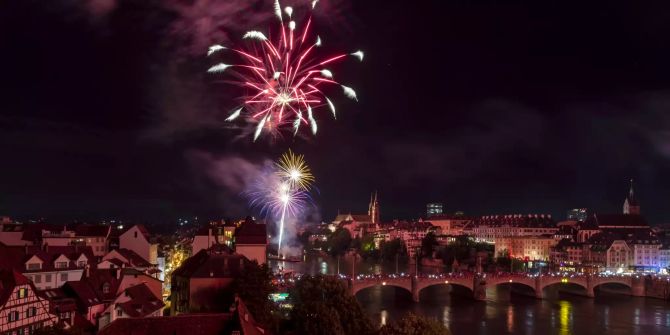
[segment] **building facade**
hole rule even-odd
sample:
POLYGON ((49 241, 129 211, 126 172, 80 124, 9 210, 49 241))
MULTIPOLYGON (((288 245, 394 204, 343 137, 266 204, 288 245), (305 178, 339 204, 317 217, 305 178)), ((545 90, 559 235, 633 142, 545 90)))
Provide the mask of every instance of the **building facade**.
POLYGON ((20 273, 14 270, 0 270, 0 313, 0 334, 22 335, 32 334, 36 329, 54 325, 57 321, 56 316, 50 313, 48 302, 40 297, 37 293, 36 289, 28 279, 20 273))

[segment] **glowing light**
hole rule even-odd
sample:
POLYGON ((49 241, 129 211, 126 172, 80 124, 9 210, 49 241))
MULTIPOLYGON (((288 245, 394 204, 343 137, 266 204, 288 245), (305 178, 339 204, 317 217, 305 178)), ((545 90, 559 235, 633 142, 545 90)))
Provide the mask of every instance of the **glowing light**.
POLYGON ((295 216, 302 212, 306 205, 311 201, 308 192, 311 186, 314 181, 314 177, 304 159, 304 155, 297 155, 289 150, 276 161, 271 167, 267 174, 263 174, 252 186, 251 190, 246 192, 251 199, 250 204, 255 207, 260 207, 262 212, 269 213, 275 218, 279 220, 278 254, 281 255, 283 241, 284 227, 287 217, 291 216, 295 216))
POLYGON ((282 155, 276 164, 278 171, 278 176, 282 179, 286 181, 291 188, 297 188, 301 190, 308 190, 314 181, 314 177, 312 174, 310 169, 306 163, 303 155, 296 155, 290 150, 283 155, 282 155))
MULTIPOLYGON (((317 133, 318 127, 315 112, 325 105, 336 116, 334 103, 324 94, 332 86, 341 85, 343 95, 357 102, 357 94, 351 87, 343 85, 333 80, 333 71, 322 67, 344 59, 348 54, 343 53, 321 58, 316 52, 317 48, 322 42, 319 36, 310 35, 311 17, 302 23, 292 20, 294 10, 291 6, 282 8, 280 2, 275 0, 273 8, 281 26, 276 34, 267 36, 259 30, 248 31, 242 37, 253 45, 246 47, 224 47, 218 44, 212 45, 207 52, 208 57, 225 49, 240 58, 232 64, 219 63, 209 68, 207 72, 214 74, 229 73, 229 78, 223 82, 239 86, 245 90, 240 98, 243 109, 235 110, 240 114, 234 114, 227 118, 228 122, 236 121, 241 115, 248 124, 255 125, 254 142, 262 133, 281 134, 287 128, 292 130, 293 135, 297 136, 301 123, 307 125, 313 134, 317 133), (302 116, 302 111, 307 111, 307 117, 302 116), (284 15, 288 16, 288 20, 284 21, 284 15), (234 70, 228 71, 232 66, 234 70)), ((365 54, 359 50, 350 55, 362 61, 365 54)), ((312 7, 317 4, 314 0, 312 7)))

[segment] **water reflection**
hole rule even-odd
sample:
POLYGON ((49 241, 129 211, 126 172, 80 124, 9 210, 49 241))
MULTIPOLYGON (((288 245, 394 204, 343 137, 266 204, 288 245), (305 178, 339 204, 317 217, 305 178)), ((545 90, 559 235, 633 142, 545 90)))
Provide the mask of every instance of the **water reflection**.
POLYGON ((570 302, 563 300, 559 301, 559 322, 560 320, 559 333, 561 335, 567 335, 571 334, 572 306, 570 302))
MULTIPOLYGON (((500 334, 581 335, 599 334, 626 335, 632 334, 643 335, 670 335, 670 307, 666 301, 631 297, 622 295, 599 293, 596 299, 564 294, 550 294, 548 299, 540 300, 511 292, 510 287, 503 285, 487 290, 487 301, 474 301, 468 294, 468 290, 454 290, 448 285, 438 285, 422 290, 420 303, 413 303, 408 292, 387 286, 371 288, 360 292, 357 297, 363 308, 379 325, 387 324, 399 319, 407 312, 414 312, 441 320, 455 334, 469 334, 496 335, 500 334)), ((337 267, 337 260, 324 257, 308 257, 308 261, 303 263, 285 263, 286 268, 305 273, 318 274, 325 270, 335 274, 337 267)), ((358 261, 355 268, 357 273, 395 273, 395 264, 373 264, 358 261)), ((350 274, 352 270, 351 260, 341 258, 340 272, 350 274)), ((401 264, 400 271, 407 271, 407 266, 401 264)))
POLYGON ((514 331, 514 308, 511 306, 513 305, 509 305, 507 309, 507 329, 508 333, 513 333, 514 331))

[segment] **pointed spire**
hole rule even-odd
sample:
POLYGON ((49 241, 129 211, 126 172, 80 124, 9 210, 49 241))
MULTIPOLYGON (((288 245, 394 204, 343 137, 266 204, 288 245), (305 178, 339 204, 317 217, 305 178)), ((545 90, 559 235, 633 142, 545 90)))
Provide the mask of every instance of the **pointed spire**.
POLYGON ((630 179, 630 183, 629 198, 630 199, 632 200, 634 197, 634 189, 633 185, 634 183, 633 179, 630 179))

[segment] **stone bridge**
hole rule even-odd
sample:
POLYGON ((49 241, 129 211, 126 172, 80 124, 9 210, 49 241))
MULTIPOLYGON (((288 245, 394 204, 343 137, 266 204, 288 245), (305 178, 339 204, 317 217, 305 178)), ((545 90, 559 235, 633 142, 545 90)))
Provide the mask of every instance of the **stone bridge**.
POLYGON ((645 296, 645 289, 644 278, 637 276, 611 275, 546 274, 541 275, 507 274, 494 275, 486 274, 461 273, 419 276, 401 276, 397 275, 377 276, 359 276, 353 280, 347 279, 349 288, 354 295, 364 289, 376 286, 392 286, 404 289, 411 293, 414 301, 419 301, 420 292, 425 288, 436 285, 453 285, 465 287, 471 291, 475 299, 482 300, 486 299, 486 289, 498 285, 522 285, 530 288, 537 298, 543 298, 543 290, 549 286, 559 284, 574 284, 584 288, 588 297, 594 297, 594 289, 600 285, 613 283, 622 284, 630 288, 633 296, 645 296))

